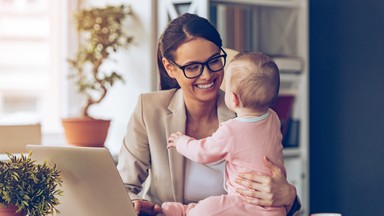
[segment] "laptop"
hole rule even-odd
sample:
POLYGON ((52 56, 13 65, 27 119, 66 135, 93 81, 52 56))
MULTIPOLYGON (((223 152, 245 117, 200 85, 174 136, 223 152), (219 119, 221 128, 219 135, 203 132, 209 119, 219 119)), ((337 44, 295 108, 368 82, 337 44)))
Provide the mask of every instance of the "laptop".
POLYGON ((63 181, 62 190, 64 191, 63 196, 58 197, 61 204, 57 206, 62 216, 107 216, 111 215, 116 216, 136 216, 130 197, 126 191, 121 178, 117 170, 113 159, 108 149, 104 148, 81 147, 59 146, 27 145, 26 147, 28 151, 32 151, 32 159, 40 163, 44 161, 55 164, 60 171, 63 181))

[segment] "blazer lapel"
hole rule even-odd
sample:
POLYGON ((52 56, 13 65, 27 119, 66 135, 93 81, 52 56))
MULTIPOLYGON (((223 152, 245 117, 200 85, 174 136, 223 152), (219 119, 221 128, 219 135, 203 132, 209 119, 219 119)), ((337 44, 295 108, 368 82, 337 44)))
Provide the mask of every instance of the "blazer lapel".
MULTIPOLYGON (((171 133, 179 131, 185 133, 186 120, 186 116, 185 105, 181 89, 178 89, 175 93, 168 107, 170 113, 165 120, 166 124, 166 128, 167 138, 171 133)), ((169 164, 173 189, 173 193, 174 201, 183 202, 184 194, 184 157, 177 152, 175 148, 169 148, 168 150, 169 164)))

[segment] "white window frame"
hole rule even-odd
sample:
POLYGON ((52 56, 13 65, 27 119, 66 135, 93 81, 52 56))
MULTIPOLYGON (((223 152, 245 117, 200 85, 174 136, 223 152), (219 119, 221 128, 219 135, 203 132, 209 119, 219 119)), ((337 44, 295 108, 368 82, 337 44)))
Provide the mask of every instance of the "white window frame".
MULTIPOLYGON (((78 37, 71 20, 73 12, 78 8, 78 0, 54 1, 47 0, 49 7, 50 33, 49 52, 51 56, 48 77, 48 83, 47 90, 44 90, 41 97, 44 98, 39 106, 40 115, 39 115, 37 120, 42 124, 43 143, 65 143, 63 135, 63 130, 61 124, 61 118, 67 116, 71 109, 70 103, 74 104, 73 98, 76 98, 68 81, 67 74, 69 66, 66 60, 77 46, 78 37)), ((17 115, 0 115, 0 123, 5 124, 29 124, 28 119, 23 122, 23 118, 18 119, 17 115)), ((16 89, 12 94, 16 96, 26 94, 25 92, 18 94, 16 89)), ((34 93, 33 89, 29 95, 42 94, 38 92, 34 93)), ((0 90, 0 97, 2 96, 0 90)), ((1 98, 0 99, 0 106, 1 104, 1 98)))

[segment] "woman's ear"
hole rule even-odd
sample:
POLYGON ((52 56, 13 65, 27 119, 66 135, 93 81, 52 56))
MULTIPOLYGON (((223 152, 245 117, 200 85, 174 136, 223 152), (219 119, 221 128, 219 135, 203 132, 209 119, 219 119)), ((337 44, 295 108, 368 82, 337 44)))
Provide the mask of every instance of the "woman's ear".
POLYGON ((168 74, 171 78, 175 78, 174 66, 173 65, 169 60, 163 57, 162 60, 163 65, 168 74))

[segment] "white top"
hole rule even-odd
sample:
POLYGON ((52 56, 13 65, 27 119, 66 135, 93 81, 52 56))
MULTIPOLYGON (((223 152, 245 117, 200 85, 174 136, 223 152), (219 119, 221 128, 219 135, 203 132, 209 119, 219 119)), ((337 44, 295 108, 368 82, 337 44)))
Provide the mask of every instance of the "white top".
POLYGON ((184 186, 184 201, 187 203, 193 202, 197 202, 210 196, 226 194, 226 192, 224 189, 224 178, 225 162, 224 160, 214 163, 205 165, 194 162, 186 158, 185 188, 184 186))

